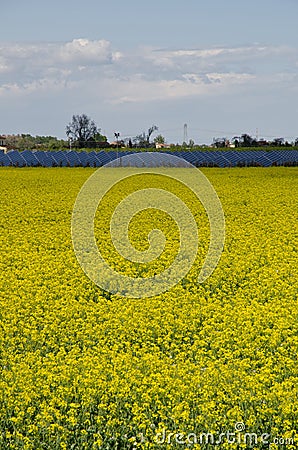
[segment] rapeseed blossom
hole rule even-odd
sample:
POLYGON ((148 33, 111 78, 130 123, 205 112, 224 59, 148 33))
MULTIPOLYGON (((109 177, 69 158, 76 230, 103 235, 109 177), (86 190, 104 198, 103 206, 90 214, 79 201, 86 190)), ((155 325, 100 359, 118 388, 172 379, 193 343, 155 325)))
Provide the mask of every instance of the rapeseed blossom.
MULTIPOLYGON (((197 259, 187 276, 168 292, 152 298, 129 299, 107 293, 92 283, 81 270, 72 248, 70 226, 72 210, 78 191, 94 169, 30 169, 0 168, 1 197, 0 224, 1 229, 0 252, 0 449, 61 449, 70 450, 185 448, 174 440, 159 444, 156 435, 215 433, 234 431, 237 423, 245 423, 245 431, 260 436, 265 432, 271 435, 271 449, 280 447, 274 438, 289 439, 286 449, 297 448, 298 379, 297 356, 298 343, 297 268, 297 168, 203 169, 221 198, 226 220, 226 241, 221 260, 211 277, 203 285, 195 282, 208 248, 209 224, 204 209, 191 194, 176 186, 168 186, 188 204, 197 222, 200 240, 197 259)), ((139 250, 144 249, 150 229, 163 227, 167 240, 164 252, 158 260, 141 266, 122 259, 114 249, 107 232, 111 208, 124 195, 140 186, 140 180, 111 192, 95 218, 96 239, 107 259, 116 269, 131 276, 149 276, 170 266, 179 245, 179 229, 162 213, 142 212, 131 222, 130 241, 139 250)), ((223 442, 218 446, 198 440, 189 447, 196 449, 220 448, 227 449, 249 448, 246 444, 223 442)), ((263 448, 260 439, 254 448, 263 448)))

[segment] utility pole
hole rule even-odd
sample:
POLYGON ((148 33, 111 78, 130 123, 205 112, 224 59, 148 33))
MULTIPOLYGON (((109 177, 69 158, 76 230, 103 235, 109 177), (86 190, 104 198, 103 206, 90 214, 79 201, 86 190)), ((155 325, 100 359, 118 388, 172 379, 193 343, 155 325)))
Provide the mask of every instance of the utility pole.
POLYGON ((117 159, 118 161, 119 142, 120 133, 118 132, 114 132, 114 135, 116 139, 117 147, 117 151, 116 156, 117 154, 117 159))

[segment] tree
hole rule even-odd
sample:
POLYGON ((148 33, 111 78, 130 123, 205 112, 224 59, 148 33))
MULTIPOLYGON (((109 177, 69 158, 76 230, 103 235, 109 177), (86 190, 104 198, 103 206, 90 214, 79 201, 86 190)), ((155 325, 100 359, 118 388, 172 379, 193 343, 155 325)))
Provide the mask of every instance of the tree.
POLYGON ((154 143, 163 144, 165 144, 165 138, 160 134, 154 138, 154 143))
POLYGON ((140 134, 133 138, 134 144, 135 142, 136 147, 143 148, 147 147, 147 141, 145 133, 143 132, 144 133, 140 134))
POLYGON ((241 135, 240 140, 240 146, 243 147, 250 147, 255 146, 257 145, 257 141, 249 135, 245 133, 241 135))
POLYGON ((62 140, 58 140, 57 137, 51 136, 33 136, 29 134, 19 134, 17 135, 10 135, 6 137, 6 145, 8 149, 13 149, 21 151, 26 150, 52 150, 67 147, 67 142, 62 140))
POLYGON ((157 131, 158 129, 159 128, 155 125, 153 125, 148 129, 147 136, 147 143, 149 147, 150 142, 150 138, 153 132, 157 131))
POLYGON ((188 146, 191 148, 193 148, 195 144, 194 140, 192 139, 190 139, 189 142, 188 146))
POLYGON ((213 146, 215 146, 217 148, 222 148, 226 147, 226 143, 227 141, 226 137, 222 137, 224 138, 214 138, 213 141, 213 146))
POLYGON ((276 138, 272 141, 272 145, 275 146, 283 146, 284 144, 284 138, 276 138))
POLYGON ((103 135, 99 132, 101 130, 97 130, 99 131, 94 135, 94 138, 95 142, 107 142, 107 137, 103 135))
POLYGON ((142 148, 146 148, 150 146, 150 138, 153 133, 154 132, 158 130, 158 128, 156 125, 152 125, 148 130, 146 135, 145 132, 144 132, 136 136, 133 140, 135 142, 136 146, 142 148))
POLYGON ((234 148, 238 148, 240 144, 240 137, 238 136, 234 136, 232 139, 232 144, 236 147, 234 148))
POLYGON ((94 143, 96 136, 100 133, 100 129, 98 129, 94 121, 89 118, 85 113, 81 115, 72 115, 72 121, 67 125, 66 129, 66 133, 67 137, 76 143, 80 147, 78 148, 88 147, 88 144, 94 143))

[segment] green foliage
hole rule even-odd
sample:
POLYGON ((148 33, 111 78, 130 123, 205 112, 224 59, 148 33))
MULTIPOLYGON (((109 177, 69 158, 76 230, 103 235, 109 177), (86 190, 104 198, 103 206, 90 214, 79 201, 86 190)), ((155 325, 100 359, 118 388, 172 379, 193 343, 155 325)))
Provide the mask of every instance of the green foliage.
POLYGON ((94 136, 95 143, 96 142, 107 142, 107 137, 103 135, 99 132, 94 136))
POLYGON ((55 150, 64 149, 68 148, 68 141, 60 140, 56 137, 50 136, 33 136, 29 134, 19 134, 17 135, 8 135, 6 138, 6 145, 8 149, 13 149, 21 151, 26 150, 55 150))
POLYGON ((165 139, 164 136, 163 136, 160 134, 154 138, 154 143, 164 144, 165 143, 165 139))

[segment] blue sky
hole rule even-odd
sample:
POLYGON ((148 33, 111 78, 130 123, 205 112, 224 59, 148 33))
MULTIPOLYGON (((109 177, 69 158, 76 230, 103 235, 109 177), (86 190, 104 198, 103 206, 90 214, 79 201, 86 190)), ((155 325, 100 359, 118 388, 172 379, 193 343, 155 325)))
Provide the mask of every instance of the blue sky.
POLYGON ((146 2, 111 0, 107 2, 91 0, 79 1, 1 0, 0 61, 0 133, 52 134, 65 139, 65 127, 73 114, 87 113, 112 140, 114 131, 119 131, 122 136, 135 136, 155 123, 168 142, 181 142, 183 138, 183 124, 188 124, 188 137, 199 143, 210 143, 214 137, 231 137, 244 132, 261 137, 285 137, 290 140, 298 136, 298 35, 297 30, 298 4, 297 0, 253 0, 247 1, 193 0, 175 1, 163 0, 146 2))

